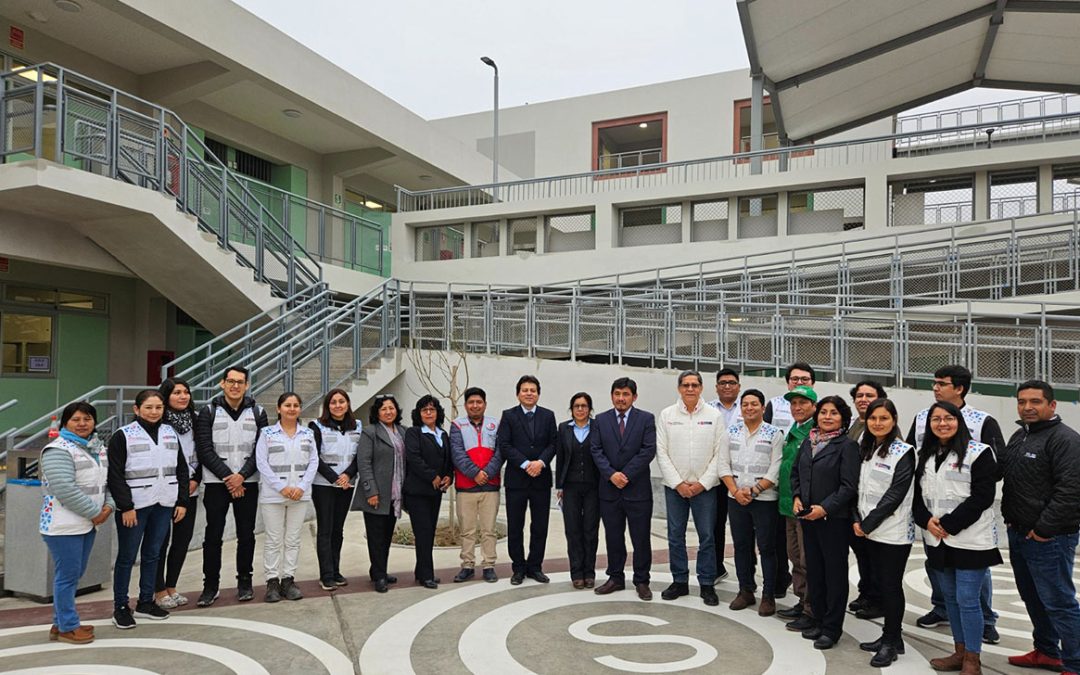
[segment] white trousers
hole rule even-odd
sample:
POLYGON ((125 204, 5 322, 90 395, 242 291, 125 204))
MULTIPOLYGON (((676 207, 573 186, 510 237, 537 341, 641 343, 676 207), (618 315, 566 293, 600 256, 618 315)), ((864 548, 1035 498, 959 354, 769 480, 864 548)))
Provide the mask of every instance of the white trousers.
POLYGON ((286 503, 265 503, 261 504, 265 535, 263 553, 265 575, 267 580, 294 576, 297 568, 302 531, 308 506, 308 501, 290 501, 286 503))

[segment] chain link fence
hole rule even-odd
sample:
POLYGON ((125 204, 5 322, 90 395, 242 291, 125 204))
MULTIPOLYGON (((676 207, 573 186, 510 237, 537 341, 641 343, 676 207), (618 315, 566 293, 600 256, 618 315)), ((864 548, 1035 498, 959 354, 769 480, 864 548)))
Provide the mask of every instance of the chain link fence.
POLYGON ((451 260, 464 258, 464 224, 443 225, 416 229, 416 251, 415 260, 420 261, 451 260))
POLYGON ((892 183, 889 187, 890 208, 889 217, 890 226, 957 223, 972 221, 974 212, 973 206, 974 184, 973 175, 926 178, 892 183))
POLYGON ((1052 168, 1053 184, 1053 197, 1052 202, 1053 210, 1060 211, 1080 209, 1080 163, 1057 165, 1052 168))
POLYGON ((595 250, 595 215, 591 213, 583 213, 548 216, 545 220, 545 252, 558 252, 588 250, 595 250))
POLYGON ((509 250, 511 254, 522 252, 537 252, 537 217, 510 219, 508 225, 509 250))
POLYGON ((626 208, 619 210, 619 245, 623 247, 643 246, 680 243, 682 239, 682 208, 680 204, 656 205, 658 206, 626 208))
POLYGON ((788 197, 788 216, 787 233, 793 235, 819 233, 842 232, 865 228, 864 208, 864 187, 857 186, 789 192, 788 197))
POLYGON ((473 222, 472 258, 496 257, 500 255, 500 221, 473 222))
POLYGON ((989 203, 988 218, 993 219, 1003 219, 1035 214, 1038 210, 1038 170, 1033 168, 993 172, 988 175, 989 189, 989 203))
POLYGON ((724 199, 711 201, 697 202, 692 205, 691 241, 695 242, 708 241, 720 241, 729 239, 729 199, 724 199))
POLYGON ((743 239, 769 237, 775 237, 778 233, 778 194, 767 194, 754 196, 743 196, 738 198, 738 238, 743 239))

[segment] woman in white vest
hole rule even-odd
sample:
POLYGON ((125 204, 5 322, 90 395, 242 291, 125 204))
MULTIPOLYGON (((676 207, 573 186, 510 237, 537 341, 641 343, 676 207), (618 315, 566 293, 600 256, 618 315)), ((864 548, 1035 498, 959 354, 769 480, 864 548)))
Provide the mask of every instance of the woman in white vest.
POLYGON ((108 487, 117 506, 116 516, 118 549, 113 578, 114 606, 113 623, 119 629, 130 629, 136 626, 135 617, 156 620, 167 619, 170 613, 154 603, 154 590, 160 552, 172 522, 178 522, 185 517, 189 491, 188 467, 176 431, 162 421, 165 407, 164 398, 158 390, 146 389, 136 395, 134 409, 136 420, 113 433, 108 446, 108 487), (138 554, 140 558, 139 594, 133 618, 129 605, 128 589, 133 565, 138 554))
POLYGON ((901 634, 901 625, 905 609, 903 578, 915 535, 912 509, 915 449, 900 439, 897 410, 893 401, 879 397, 868 405, 863 418, 865 426, 860 442, 860 476, 857 502, 852 529, 856 537, 867 539, 866 550, 880 587, 884 624, 882 637, 875 641, 860 643, 861 649, 875 653, 870 662, 871 667, 882 668, 891 665, 904 650, 901 634))
POLYGON ((159 388, 166 402, 164 421, 177 433, 189 473, 188 490, 189 500, 184 518, 173 525, 171 535, 166 537, 161 548, 155 585, 155 599, 158 605, 167 610, 187 604, 188 599, 177 592, 176 587, 193 534, 197 511, 198 489, 202 476, 202 470, 197 457, 193 435, 193 427, 196 416, 196 411, 189 384, 183 380, 170 378, 163 381, 159 388))
POLYGON ((340 555, 343 542, 343 527, 354 493, 353 479, 356 471, 354 460, 361 430, 353 412, 348 394, 343 389, 331 389, 323 400, 321 416, 309 424, 314 436, 319 456, 317 473, 313 481, 312 496, 317 522, 316 548, 319 565, 320 585, 323 590, 332 591, 348 583, 340 571, 340 555))
POLYGON ((311 496, 312 485, 318 466, 319 458, 313 431, 298 424, 303 401, 294 392, 287 392, 278 397, 277 408, 279 419, 276 424, 262 429, 255 447, 255 457, 260 477, 259 499, 266 534, 263 559, 266 576, 266 602, 276 602, 282 599, 299 600, 304 596, 293 581, 298 561, 302 530, 311 496))
POLYGON ((94 626, 81 625, 76 609, 75 596, 79 580, 85 572, 96 535, 96 527, 105 522, 115 507, 106 489, 107 460, 103 445, 94 434, 97 414, 95 408, 87 402, 74 402, 65 407, 61 415, 59 436, 48 443, 42 452, 39 467, 43 496, 39 522, 39 530, 53 559, 53 598, 54 618, 49 640, 83 645, 94 640, 94 626))
POLYGON ((935 670, 961 670, 965 673, 982 673, 980 660, 984 621, 980 600, 980 590, 989 567, 1002 563, 995 524, 994 501, 999 471, 993 449, 986 445, 972 440, 959 407, 940 400, 930 407, 928 413, 928 431, 918 456, 915 497, 913 506, 915 522, 923 529, 930 572, 936 576, 944 595, 955 646, 954 654, 929 661, 935 670))

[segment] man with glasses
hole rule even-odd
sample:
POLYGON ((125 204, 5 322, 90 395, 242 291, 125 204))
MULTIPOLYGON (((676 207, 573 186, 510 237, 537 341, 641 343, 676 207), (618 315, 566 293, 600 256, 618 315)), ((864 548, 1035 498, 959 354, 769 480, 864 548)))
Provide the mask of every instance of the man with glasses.
POLYGON ((222 541, 227 513, 232 504, 237 541, 236 562, 238 601, 248 601, 253 598, 252 573, 259 485, 254 449, 261 428, 268 426, 266 411, 247 395, 249 386, 248 370, 240 366, 231 366, 225 371, 220 385, 224 393, 213 399, 199 414, 193 428, 197 455, 204 472, 204 505, 206 524, 203 547, 203 589, 197 602, 200 607, 211 606, 219 595, 222 541))
POLYGON ((702 599, 706 605, 717 606, 719 600, 714 588, 717 574, 714 538, 717 502, 714 488, 718 485, 717 462, 720 448, 728 442, 719 412, 701 400, 703 380, 699 372, 689 370, 679 374, 677 386, 680 398, 677 402, 660 413, 656 426, 656 458, 662 474, 666 504, 669 559, 673 582, 660 596, 665 600, 673 600, 689 594, 689 565, 685 540, 686 530, 691 512, 699 539, 696 569, 702 599))
MULTIPOLYGON (((790 410, 790 404, 783 394, 772 398, 767 404, 763 417, 764 422, 781 429, 785 435, 794 423, 790 410)), ((815 371, 808 363, 797 362, 789 365, 785 372, 787 391, 791 391, 799 385, 811 387, 815 384, 815 371)))
MULTIPOLYGON (((949 365, 938 369, 935 373, 932 388, 935 401, 946 401, 960 408, 963 418, 973 440, 990 446, 996 455, 1000 455, 1006 446, 1000 426, 996 420, 985 412, 966 405, 965 398, 971 388, 972 372, 962 365, 949 365)), ((992 579, 988 568, 981 590, 981 603, 985 621, 983 642, 996 645, 1000 640, 996 627, 997 614, 992 611, 992 579)), ((931 584, 933 610, 915 620, 917 625, 924 628, 930 628, 949 623, 943 596, 927 566, 927 571, 931 584)), ((928 407, 917 414, 909 430, 906 442, 920 450, 926 434, 928 407)))
MULTIPOLYGON (((716 374, 716 388, 717 398, 708 403, 720 413, 722 425, 726 429, 742 420, 741 409, 739 402, 739 395, 741 388, 739 373, 732 368, 723 368, 716 374)), ((725 580, 729 575, 724 562, 725 554, 728 517, 728 497, 725 490, 717 490, 717 515, 714 536, 718 569, 717 581, 725 580)))

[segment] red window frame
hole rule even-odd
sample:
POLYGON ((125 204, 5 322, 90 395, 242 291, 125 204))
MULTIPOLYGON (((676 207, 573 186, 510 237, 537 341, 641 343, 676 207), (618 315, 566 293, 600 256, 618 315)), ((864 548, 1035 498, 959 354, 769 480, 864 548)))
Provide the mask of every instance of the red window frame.
MULTIPOLYGON (((598 121, 593 121, 592 126, 591 171, 597 171, 599 156, 599 132, 606 128, 626 126, 658 122, 661 126, 661 163, 667 163, 667 129, 668 113, 664 111, 655 113, 598 121)), ((595 176, 594 179, 607 179, 629 175, 666 172, 665 168, 646 170, 634 170, 625 172, 606 174, 602 176, 595 176)))
MULTIPOLYGON (((733 150, 734 154, 739 154, 742 152, 740 131, 742 124, 742 117, 743 111, 747 111, 748 115, 752 105, 752 99, 738 99, 733 102, 733 150)), ((797 152, 791 153, 791 157, 796 157, 809 156, 813 155, 813 150, 804 150, 797 152)), ((779 154, 770 154, 761 158, 765 161, 779 160, 779 154)), ((735 163, 746 163, 751 160, 748 158, 736 158, 735 163)), ((763 105, 771 104, 771 98, 767 95, 763 97, 763 105)))

